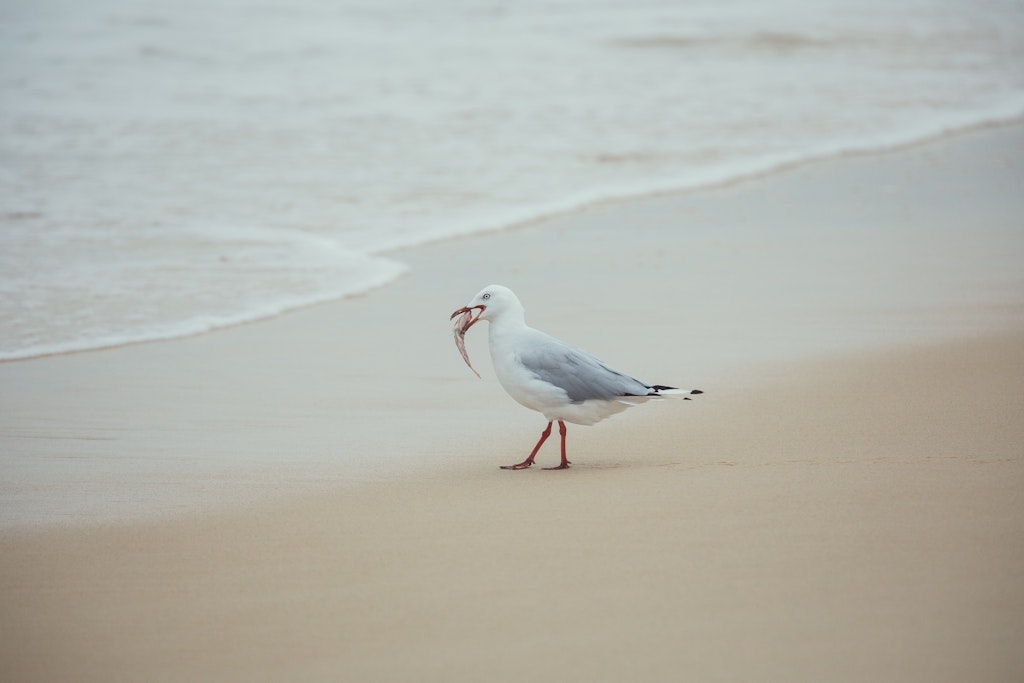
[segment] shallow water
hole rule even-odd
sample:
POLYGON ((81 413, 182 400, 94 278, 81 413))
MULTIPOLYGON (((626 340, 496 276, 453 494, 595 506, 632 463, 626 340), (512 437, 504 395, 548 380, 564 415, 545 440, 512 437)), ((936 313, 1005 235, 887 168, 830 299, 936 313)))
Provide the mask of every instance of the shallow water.
POLYGON ((0 13, 0 360, 196 333, 367 290, 399 277, 406 265, 382 255, 391 249, 460 234, 493 229, 599 200, 702 185, 845 151, 884 147, 1024 114, 1024 4, 981 0, 782 2, 520 2, 508 7, 452 2, 298 0, 294 2, 193 1, 166 4, 131 0, 6 2, 0 13))

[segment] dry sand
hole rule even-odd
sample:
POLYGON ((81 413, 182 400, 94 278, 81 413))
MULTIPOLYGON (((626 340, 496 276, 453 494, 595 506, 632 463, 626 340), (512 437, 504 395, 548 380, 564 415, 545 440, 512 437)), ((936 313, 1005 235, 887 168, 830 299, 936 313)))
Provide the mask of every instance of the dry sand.
MULTIPOLYGON (((2 489, 7 522, 0 540, 0 680, 177 680, 1014 681, 1024 679, 1024 294, 1012 265, 1020 255, 1020 162, 1005 158, 1024 138, 1018 126, 885 156, 823 164, 729 188, 583 212, 544 226, 411 251, 412 276, 368 297, 192 339, 1 365, 6 478, 2 489), (570 428, 571 471, 502 472, 496 466, 520 460, 544 423, 461 366, 444 318, 492 278, 519 290, 535 323, 650 381, 700 386, 702 401, 666 402, 629 412, 591 429, 570 428), (715 232, 744 222, 777 224, 777 240, 737 231, 715 232), (815 229, 828 217, 851 235, 831 238, 815 229), (866 245, 850 237, 869 223, 881 229, 866 245), (340 448, 352 466, 331 465, 340 448)), ((477 369, 491 378, 481 334, 469 344, 477 369)), ((552 446, 539 459, 558 459, 552 446)))

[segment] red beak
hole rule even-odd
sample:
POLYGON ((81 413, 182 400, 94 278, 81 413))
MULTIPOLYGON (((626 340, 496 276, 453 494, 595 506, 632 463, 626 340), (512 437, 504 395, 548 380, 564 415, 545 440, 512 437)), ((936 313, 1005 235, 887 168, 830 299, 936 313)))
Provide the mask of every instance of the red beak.
POLYGON ((478 306, 464 307, 457 310, 450 316, 450 320, 455 318, 456 316, 468 313, 475 309, 479 309, 479 313, 464 327, 462 331, 463 333, 479 321, 480 317, 486 308, 484 305, 476 305, 478 306))

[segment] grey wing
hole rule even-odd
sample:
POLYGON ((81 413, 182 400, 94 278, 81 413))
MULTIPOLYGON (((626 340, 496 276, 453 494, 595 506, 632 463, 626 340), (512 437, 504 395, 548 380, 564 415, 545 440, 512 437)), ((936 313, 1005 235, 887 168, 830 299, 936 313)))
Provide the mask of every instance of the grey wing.
POLYGON ((540 379, 565 390, 572 402, 578 403, 588 400, 611 400, 626 396, 645 396, 652 393, 650 386, 638 380, 610 368, 598 359, 586 352, 545 335, 544 343, 537 344, 526 354, 520 355, 520 360, 525 367, 540 379))

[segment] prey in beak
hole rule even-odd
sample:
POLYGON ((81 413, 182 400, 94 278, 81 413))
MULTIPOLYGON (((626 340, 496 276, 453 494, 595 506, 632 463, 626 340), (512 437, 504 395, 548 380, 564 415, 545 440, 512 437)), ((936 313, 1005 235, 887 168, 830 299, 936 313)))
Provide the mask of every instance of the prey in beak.
POLYGON ((459 316, 454 325, 453 330, 453 334, 457 348, 468 367, 480 378, 479 374, 472 366, 467 353, 465 345, 464 338, 466 331, 476 323, 486 308, 483 304, 470 307, 464 307, 457 310, 450 316, 450 319, 455 319, 459 316), (475 309, 479 309, 475 316, 474 313, 475 309))
POLYGON ((450 315, 450 320, 461 314, 463 316, 458 323, 462 325, 462 334, 480 319, 480 315, 486 310, 486 306, 482 305, 477 305, 470 307, 464 307, 457 310, 450 315), (479 309, 479 313, 474 316, 472 314, 475 309, 479 309))

